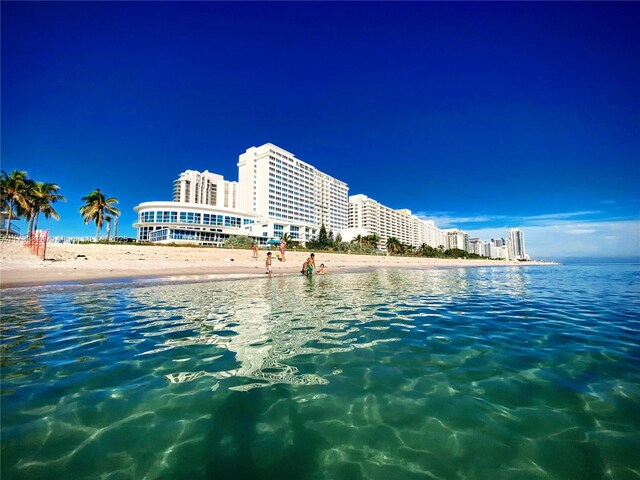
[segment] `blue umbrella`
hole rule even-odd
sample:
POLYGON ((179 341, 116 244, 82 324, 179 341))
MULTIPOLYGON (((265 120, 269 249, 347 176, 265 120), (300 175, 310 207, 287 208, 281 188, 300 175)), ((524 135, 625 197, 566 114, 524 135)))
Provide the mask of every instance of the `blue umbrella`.
POLYGON ((278 239, 270 239, 267 243, 269 244, 276 245, 280 244, 280 240, 278 239))

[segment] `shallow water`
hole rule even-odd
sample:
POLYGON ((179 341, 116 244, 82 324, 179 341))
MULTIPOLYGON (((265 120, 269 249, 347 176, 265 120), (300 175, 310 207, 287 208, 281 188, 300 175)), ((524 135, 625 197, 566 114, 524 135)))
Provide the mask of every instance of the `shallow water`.
POLYGON ((640 478, 640 269, 635 265, 425 270, 387 270, 307 278, 295 276, 196 283, 140 282, 3 290, 2 295, 1 478, 218 479, 536 479, 640 478))

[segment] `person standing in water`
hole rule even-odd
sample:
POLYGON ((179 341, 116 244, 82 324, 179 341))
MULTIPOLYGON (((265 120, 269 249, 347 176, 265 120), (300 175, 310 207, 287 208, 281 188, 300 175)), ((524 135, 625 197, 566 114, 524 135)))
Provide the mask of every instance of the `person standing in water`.
POLYGON ((315 269, 315 254, 311 253, 309 257, 303 266, 303 269, 301 273, 306 274, 304 275, 310 276, 312 275, 315 269))

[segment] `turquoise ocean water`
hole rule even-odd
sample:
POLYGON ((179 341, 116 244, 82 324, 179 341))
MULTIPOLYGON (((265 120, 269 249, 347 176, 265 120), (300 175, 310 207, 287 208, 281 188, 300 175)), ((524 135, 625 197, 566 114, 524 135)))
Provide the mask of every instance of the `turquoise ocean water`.
POLYGON ((1 358, 1 479, 348 479, 640 479, 640 265, 569 265, 561 266, 378 271, 320 276, 310 279, 298 276, 188 283, 149 281, 9 289, 2 291, 1 358))

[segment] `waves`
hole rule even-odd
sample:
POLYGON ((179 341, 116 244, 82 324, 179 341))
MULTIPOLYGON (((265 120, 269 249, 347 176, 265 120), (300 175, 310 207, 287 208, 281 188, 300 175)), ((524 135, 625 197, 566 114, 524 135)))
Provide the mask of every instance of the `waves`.
POLYGON ((637 266, 555 267, 384 271, 305 278, 292 277, 195 283, 111 285, 46 289, 17 289, 2 297, 2 474, 14 478, 117 476, 121 478, 227 478, 281 478, 286 464, 297 478, 632 478, 640 469, 636 453, 640 440, 640 308, 637 266))

